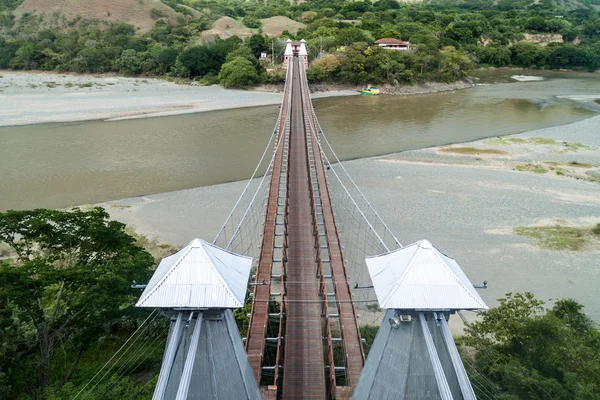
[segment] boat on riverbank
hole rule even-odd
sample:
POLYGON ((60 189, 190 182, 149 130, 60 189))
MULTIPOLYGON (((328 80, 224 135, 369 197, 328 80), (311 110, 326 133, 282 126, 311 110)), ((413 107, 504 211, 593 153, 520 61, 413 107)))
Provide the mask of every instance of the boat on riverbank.
POLYGON ((380 90, 377 88, 371 85, 370 85, 365 88, 363 88, 361 93, 364 95, 368 95, 373 96, 378 95, 380 94, 380 90))

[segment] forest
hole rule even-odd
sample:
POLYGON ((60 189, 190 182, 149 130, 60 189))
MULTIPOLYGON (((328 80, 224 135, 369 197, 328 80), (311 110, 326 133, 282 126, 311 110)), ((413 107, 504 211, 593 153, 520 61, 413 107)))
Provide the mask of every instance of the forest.
POLYGON ((57 17, 63 22, 60 27, 44 28, 44 16, 26 12, 17 20, 12 12, 21 0, 3 0, 0 10, 0 68, 89 73, 114 72, 129 76, 142 75, 193 79, 205 84, 219 83, 227 87, 246 87, 261 83, 280 83, 284 75, 280 69, 257 59, 262 52, 281 58, 285 38, 307 39, 312 64, 308 78, 313 82, 415 84, 427 81, 449 82, 464 79, 474 67, 513 67, 594 71, 600 67, 600 15, 597 0, 587 0, 583 3, 555 3, 551 0, 529 3, 523 0, 479 1, 437 1, 425 4, 406 4, 391 0, 366 1, 312 0, 298 4, 284 0, 270 0, 266 2, 223 0, 164 0, 165 4, 179 12, 176 24, 164 17, 164 12, 153 8, 151 12, 155 25, 143 34, 127 23, 57 17), (233 36, 226 39, 201 36, 222 16, 231 17, 251 30, 251 34, 243 38, 233 36), (294 34, 284 30, 279 37, 268 36, 261 30, 261 19, 282 15, 304 25, 294 34), (411 42, 411 51, 389 51, 374 45, 374 41, 386 36, 411 42), (189 9, 202 10, 193 14, 189 9))

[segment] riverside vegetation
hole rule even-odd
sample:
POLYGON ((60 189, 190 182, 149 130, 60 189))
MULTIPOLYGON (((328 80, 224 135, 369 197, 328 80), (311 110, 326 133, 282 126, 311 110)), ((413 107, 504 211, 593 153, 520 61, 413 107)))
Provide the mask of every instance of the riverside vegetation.
MULTIPOLYGON (((150 399, 160 366, 168 325, 167 318, 151 318, 147 332, 132 351, 114 361, 108 370, 102 367, 153 312, 133 307, 140 292, 130 287, 131 281, 146 282, 160 258, 169 249, 154 242, 132 236, 123 223, 108 220, 108 215, 101 207, 85 210, 59 211, 55 210, 9 211, 0 214, 0 399, 71 399, 82 390, 90 391, 89 399, 150 399), (155 259, 141 244, 156 254, 155 259), (99 378, 98 371, 107 372, 99 378)), ((529 293, 507 295, 498 306, 482 313, 482 319, 469 327, 466 336, 459 339, 463 358, 479 398, 508 399, 600 399, 600 335, 595 324, 583 312, 583 306, 572 300, 559 300, 548 310, 529 293)), ((366 341, 367 352, 377 333, 377 326, 363 326, 361 332, 366 341)), ((247 307, 235 313, 242 335, 247 326, 247 307)))
POLYGON ((280 68, 267 71, 257 58, 263 51, 269 53, 273 47, 279 55, 285 44, 280 37, 268 37, 261 31, 261 19, 276 16, 284 16, 304 23, 295 34, 283 30, 282 38, 307 39, 312 65, 308 78, 313 82, 414 84, 430 81, 448 82, 464 79, 471 68, 487 66, 595 70, 600 68, 600 0, 541 1, 513 0, 491 1, 436 0, 422 4, 401 4, 394 0, 363 1, 311 0, 299 4, 285 0, 270 0, 266 2, 223 0, 163 0, 180 16, 175 24, 163 11, 153 8, 150 13, 156 21, 154 27, 145 33, 138 33, 133 25, 107 20, 87 20, 80 17, 67 18, 57 10, 50 16, 25 11, 17 21, 12 11, 24 0, 3 0, 0 4, 0 68, 95 73, 117 72, 126 75, 166 75, 174 77, 198 79, 207 84, 219 83, 227 87, 245 87, 260 83, 281 83, 285 76, 280 68), (207 38, 202 35, 222 16, 234 17, 243 29, 253 28, 245 39, 234 36, 223 39, 213 36, 207 38), (411 41, 412 51, 390 51, 379 48, 372 42, 383 37, 393 37, 411 41), (53 18, 56 24, 44 29, 44 18, 53 18), (325 55, 318 58, 321 47, 325 55))

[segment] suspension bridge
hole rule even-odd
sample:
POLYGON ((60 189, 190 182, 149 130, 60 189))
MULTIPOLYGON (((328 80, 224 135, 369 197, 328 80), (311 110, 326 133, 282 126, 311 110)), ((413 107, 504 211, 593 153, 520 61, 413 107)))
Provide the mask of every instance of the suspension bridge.
MULTIPOLYGON (((473 387, 460 358, 447 323, 449 315, 459 310, 479 310, 487 307, 457 263, 426 240, 407 246, 401 245, 344 168, 320 127, 311 101, 306 72, 308 64, 305 42, 288 42, 285 53, 286 79, 281 107, 270 140, 250 180, 212 243, 196 239, 178 252, 162 260, 136 306, 154 308, 171 320, 160 373, 153 394, 153 400, 172 399, 405 399, 475 399, 473 387), (372 315, 374 310, 385 315, 367 358, 359 327, 359 314, 372 315), (248 326, 237 327, 232 310, 243 307, 251 301, 248 326)), ((76 398, 86 398, 98 382, 77 394, 76 398)), ((111 373, 99 371, 97 380, 111 373)))

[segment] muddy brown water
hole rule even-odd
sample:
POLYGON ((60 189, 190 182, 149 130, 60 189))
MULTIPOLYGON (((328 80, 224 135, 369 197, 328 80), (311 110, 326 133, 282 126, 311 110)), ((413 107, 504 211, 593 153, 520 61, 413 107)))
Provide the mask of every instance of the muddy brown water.
MULTIPOLYGON (((111 122, 63 123, 0 128, 0 210, 64 207, 235 181, 249 177, 271 134, 278 111, 277 105, 165 117, 111 122)), ((572 95, 600 95, 600 80, 597 74, 524 72, 520 71, 478 72, 475 88, 453 92, 405 96, 356 96, 318 99, 313 102, 322 126, 341 159, 352 159, 516 133, 550 126, 570 123, 595 115, 599 109, 595 106, 557 97, 572 95), (509 78, 513 74, 543 75, 544 81, 518 82, 509 78)))

